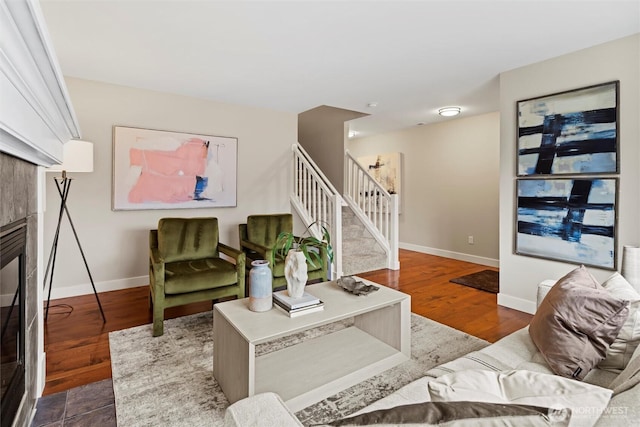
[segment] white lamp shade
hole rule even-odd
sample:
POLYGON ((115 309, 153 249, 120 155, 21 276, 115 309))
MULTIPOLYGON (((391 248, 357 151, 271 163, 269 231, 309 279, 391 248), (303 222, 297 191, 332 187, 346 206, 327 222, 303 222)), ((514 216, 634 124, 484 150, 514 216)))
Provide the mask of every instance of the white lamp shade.
POLYGON ((47 169, 47 172, 63 171, 70 172, 93 172, 93 143, 80 140, 69 140, 63 147, 63 163, 59 165, 54 165, 47 169))
POLYGON ((640 247, 632 246, 625 246, 623 248, 622 264, 621 271, 622 276, 640 292, 640 247))

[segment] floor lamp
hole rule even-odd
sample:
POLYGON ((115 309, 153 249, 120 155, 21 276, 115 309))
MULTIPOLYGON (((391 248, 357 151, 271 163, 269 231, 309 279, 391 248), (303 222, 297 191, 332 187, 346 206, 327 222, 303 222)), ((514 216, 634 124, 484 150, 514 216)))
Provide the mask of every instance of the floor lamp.
POLYGON ((622 276, 632 285, 637 289, 640 290, 640 247, 636 246, 625 245, 623 248, 623 252, 621 272, 622 276))
POLYGON ((66 214, 82 257, 104 322, 107 322, 87 261, 66 203, 69 195, 72 178, 67 176, 67 172, 93 172, 93 144, 89 142, 77 140, 71 140, 64 144, 63 159, 62 165, 55 165, 47 169, 46 172, 62 172, 61 176, 55 176, 54 179, 60 198, 60 206, 56 230, 50 254, 45 273, 43 286, 46 291, 47 281, 49 277, 49 288, 45 316, 45 321, 47 321, 54 273, 59 239, 62 220, 64 215, 66 214))

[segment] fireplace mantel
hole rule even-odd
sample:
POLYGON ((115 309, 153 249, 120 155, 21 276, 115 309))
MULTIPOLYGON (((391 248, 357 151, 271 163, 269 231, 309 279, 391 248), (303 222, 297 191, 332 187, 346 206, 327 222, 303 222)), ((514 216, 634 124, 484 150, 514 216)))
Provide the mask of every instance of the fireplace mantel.
POLYGON ((73 138, 80 138, 79 126, 53 49, 39 4, 37 0, 10 0, 0 2, 0 94, 0 151, 41 166, 47 167, 62 161, 63 144, 73 138))
POLYGON ((73 138, 80 138, 80 131, 68 92, 50 40, 38 0, 0 0, 0 166, 3 181, 1 186, 3 209, 0 209, 0 227, 24 218, 27 224, 25 314, 25 388, 14 421, 14 425, 29 425, 35 413, 36 403, 44 388, 46 373, 46 356, 44 350, 44 325, 42 312, 43 290, 43 265, 44 253, 43 242, 44 170, 41 166, 47 167, 62 162, 64 144, 73 138))

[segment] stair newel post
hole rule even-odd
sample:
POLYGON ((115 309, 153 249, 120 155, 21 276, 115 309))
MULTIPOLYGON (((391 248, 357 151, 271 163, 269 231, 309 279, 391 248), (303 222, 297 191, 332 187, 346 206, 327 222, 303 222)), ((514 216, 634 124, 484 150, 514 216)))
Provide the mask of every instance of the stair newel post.
POLYGON ((345 159, 343 163, 343 188, 342 190, 344 195, 350 195, 350 184, 349 186, 350 180, 350 158, 348 155, 348 150, 345 150, 345 159))
POLYGON ((343 274, 342 261, 343 256, 342 249, 342 243, 343 239, 342 232, 342 198, 336 194, 331 196, 332 201, 331 206, 333 210, 331 214, 332 242, 331 241, 334 253, 334 261, 331 270, 331 279, 334 280, 341 277, 343 274))
POLYGON ((299 170, 298 157, 296 151, 297 144, 292 144, 292 176, 291 197, 299 197, 299 170))
POLYGON ((390 200, 391 215, 389 215, 390 221, 390 233, 389 237, 390 251, 391 256, 388 257, 390 265, 389 264, 389 269, 396 270, 400 269, 399 260, 399 196, 396 194, 392 194, 390 200))

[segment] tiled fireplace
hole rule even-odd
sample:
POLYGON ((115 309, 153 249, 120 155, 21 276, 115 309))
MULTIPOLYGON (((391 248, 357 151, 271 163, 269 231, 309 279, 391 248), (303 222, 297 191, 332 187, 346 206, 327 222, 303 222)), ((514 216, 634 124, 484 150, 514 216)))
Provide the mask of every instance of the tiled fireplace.
POLYGON ((27 425, 38 395, 38 330, 37 261, 37 166, 33 164, 0 152, 0 259, 3 267, 0 273, 0 295, 2 334, 2 344, 0 357, 2 365, 2 412, 0 416, 1 427, 14 425, 19 426, 27 425))

